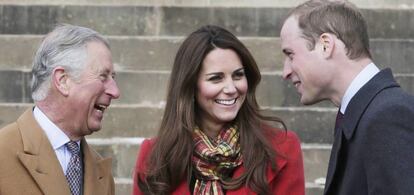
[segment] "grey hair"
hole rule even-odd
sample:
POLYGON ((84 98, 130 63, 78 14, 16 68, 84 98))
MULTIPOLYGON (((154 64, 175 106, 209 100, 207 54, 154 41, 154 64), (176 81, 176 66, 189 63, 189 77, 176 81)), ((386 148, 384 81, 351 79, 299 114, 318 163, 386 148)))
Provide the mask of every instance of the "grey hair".
POLYGON ((43 40, 35 55, 32 67, 32 76, 31 87, 32 97, 34 101, 40 101, 46 98, 50 89, 51 75, 54 69, 58 66, 62 66, 68 73, 71 76, 78 80, 83 69, 84 71, 87 54, 86 46, 88 42, 96 41, 104 44, 109 50, 110 48, 108 41, 101 35, 97 32, 89 28, 65 24, 60 24, 53 29, 43 40))

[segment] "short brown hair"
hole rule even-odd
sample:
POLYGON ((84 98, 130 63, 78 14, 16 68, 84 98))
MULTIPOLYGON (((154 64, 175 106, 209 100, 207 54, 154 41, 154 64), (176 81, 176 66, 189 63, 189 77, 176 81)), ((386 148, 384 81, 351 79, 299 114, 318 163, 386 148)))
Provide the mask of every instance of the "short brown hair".
POLYGON ((309 0, 293 9, 288 16, 297 16, 299 28, 302 30, 303 38, 309 41, 308 49, 313 50, 316 42, 321 34, 326 33, 330 33, 335 35, 344 43, 347 50, 347 56, 351 59, 357 59, 363 57, 371 58, 371 54, 369 50, 369 40, 366 21, 361 13, 355 5, 347 1, 309 0))

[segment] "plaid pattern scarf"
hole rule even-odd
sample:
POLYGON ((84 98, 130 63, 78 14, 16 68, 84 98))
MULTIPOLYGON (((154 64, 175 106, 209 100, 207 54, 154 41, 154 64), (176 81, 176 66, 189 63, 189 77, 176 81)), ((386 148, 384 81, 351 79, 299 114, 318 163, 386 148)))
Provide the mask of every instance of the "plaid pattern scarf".
POLYGON ((222 181, 230 178, 232 171, 238 166, 242 164, 242 159, 240 151, 239 136, 238 130, 234 127, 231 127, 227 129, 222 129, 216 139, 209 138, 205 133, 198 128, 194 129, 194 138, 195 146, 192 158, 192 164, 195 170, 195 176, 196 180, 193 194, 202 195, 224 195, 222 185, 222 181))

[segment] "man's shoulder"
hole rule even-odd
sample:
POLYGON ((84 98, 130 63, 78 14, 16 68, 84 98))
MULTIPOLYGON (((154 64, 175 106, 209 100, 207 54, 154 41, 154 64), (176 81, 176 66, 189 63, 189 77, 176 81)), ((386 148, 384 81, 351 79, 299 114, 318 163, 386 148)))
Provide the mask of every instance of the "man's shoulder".
POLYGON ((3 145, 5 144, 9 144, 11 143, 16 144, 16 140, 21 138, 20 132, 18 130, 18 124, 15 122, 13 122, 0 129, 0 150, 4 149, 3 145))
POLYGON ((398 111, 397 107, 398 108, 403 107, 410 108, 414 109, 414 96, 404 91, 403 89, 393 87, 395 88, 386 88, 379 92, 372 100, 369 106, 371 109, 376 108, 373 110, 378 110, 376 109, 382 110, 386 109, 390 112, 394 110, 398 111))

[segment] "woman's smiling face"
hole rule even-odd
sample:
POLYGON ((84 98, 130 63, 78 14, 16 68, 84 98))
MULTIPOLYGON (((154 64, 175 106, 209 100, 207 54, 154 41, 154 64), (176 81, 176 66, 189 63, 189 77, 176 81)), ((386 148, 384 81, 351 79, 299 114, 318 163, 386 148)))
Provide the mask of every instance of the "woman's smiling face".
POLYGON ((236 52, 230 49, 225 49, 217 48, 208 53, 203 61, 201 69, 199 73, 197 84, 196 99, 199 109, 197 112, 200 118, 201 126, 210 126, 223 125, 232 121, 235 119, 245 99, 248 88, 248 84, 244 69, 240 59, 236 52))

